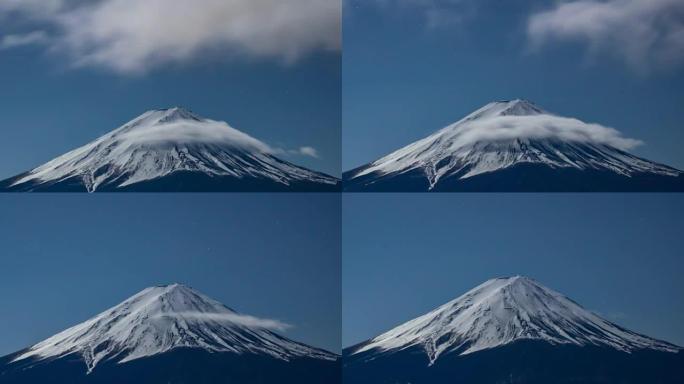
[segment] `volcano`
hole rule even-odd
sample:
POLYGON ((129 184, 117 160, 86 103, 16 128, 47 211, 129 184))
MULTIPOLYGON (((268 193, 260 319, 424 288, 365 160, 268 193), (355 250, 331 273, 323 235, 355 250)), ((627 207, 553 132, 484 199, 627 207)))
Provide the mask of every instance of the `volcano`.
POLYGON ((337 355, 286 338, 264 327, 260 319, 239 313, 189 287, 179 284, 147 288, 119 304, 82 323, 65 330, 39 343, 0 359, 0 383, 208 383, 231 382, 270 383, 304 383, 339 382, 339 364, 337 355))
POLYGON ((490 103, 458 121, 421 140, 408 145, 377 160, 343 173, 343 190, 353 192, 446 192, 453 191, 476 192, 553 192, 630 191, 684 191, 684 178, 680 170, 632 155, 628 150, 639 144, 639 141, 622 137, 619 132, 611 128, 549 113, 531 102, 517 99, 490 103))
POLYGON ((0 191, 33 192, 115 192, 119 191, 146 192, 329 192, 339 190, 339 179, 301 167, 280 159, 274 155, 274 150, 264 143, 222 122, 203 118, 184 108, 173 108, 148 111, 122 126, 90 143, 71 151, 29 171, 0 182, 0 191))
POLYGON ((374 338, 343 350, 343 370, 346 383, 615 383, 679 383, 684 379, 684 359, 681 348, 673 344, 633 332, 600 317, 563 295, 543 286, 530 278, 516 276, 489 280, 461 296, 420 317, 409 321, 374 338))

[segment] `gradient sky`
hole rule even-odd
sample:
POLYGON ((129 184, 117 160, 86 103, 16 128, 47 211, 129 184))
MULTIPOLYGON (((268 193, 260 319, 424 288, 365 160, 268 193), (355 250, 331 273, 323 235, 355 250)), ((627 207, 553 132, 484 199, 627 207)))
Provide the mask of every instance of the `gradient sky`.
POLYGON ((0 260, 0 289, 3 293, 2 312, 0 319, 0 356, 17 351, 93 316, 149 286, 178 282, 186 284, 240 312, 263 318, 276 319, 294 326, 283 335, 339 353, 341 320, 340 273, 340 196, 327 194, 210 194, 174 194, 154 195, 108 194, 80 195, 0 195, 0 242, 2 249, 0 260))
POLYGON ((581 18, 589 13, 570 12, 573 16, 560 16, 549 22, 544 44, 535 44, 527 31, 527 22, 533 14, 556 9, 557 5, 576 1, 552 2, 541 0, 513 1, 478 0, 345 0, 343 18, 343 170, 348 170, 366 163, 425 136, 461 118, 490 101, 520 98, 531 100, 548 111, 615 128, 627 136, 646 142, 631 152, 684 170, 684 152, 680 150, 684 137, 684 38, 674 32, 684 27, 684 3, 667 1, 612 0, 582 3, 602 9, 590 12, 596 18, 593 24, 581 18), (612 19, 603 21, 598 14, 611 15, 612 19), (560 32, 562 25, 569 26, 570 31, 560 32))
MULTIPOLYGON (((290 38, 289 29, 273 32, 264 27, 270 16, 248 15, 240 22, 243 37, 221 39, 220 25, 212 22, 180 24, 154 13, 155 9, 145 8, 161 2, 139 2, 124 0, 99 0, 96 6, 129 2, 132 22, 115 24, 90 31, 86 25, 59 28, 56 23, 67 11, 50 13, 50 4, 79 4, 78 0, 28 0, 0 4, 0 166, 0 180, 27 170, 88 142, 151 109, 183 106, 207 118, 224 121, 273 147, 288 150, 309 146, 317 149, 318 158, 297 154, 280 155, 286 160, 334 175, 340 175, 341 97, 341 66, 339 49, 318 49, 315 41, 301 32, 308 32, 307 20, 301 20, 290 38), (116 43, 116 49, 124 49, 119 60, 81 63, 110 49, 116 43), (251 53, 262 48, 253 36, 262 32, 277 45, 272 53, 251 53), (149 12, 148 28, 136 29, 143 12, 149 12), (135 61, 132 68, 119 66, 131 64, 125 58, 148 54, 135 61), (74 42, 74 35, 81 39, 96 35, 102 40, 74 42), (276 51, 281 47, 300 51, 293 53, 276 51), (165 32, 183 35, 166 39, 165 32), (160 53, 154 44, 168 48, 160 53), (70 49, 66 44, 72 42, 79 48, 70 49), (191 52, 178 58, 174 55, 187 51, 191 52), (150 29, 158 32, 148 36, 150 29)), ((249 13, 249 0, 220 3, 213 1, 192 2, 193 20, 211 18, 213 13, 223 12, 240 18, 240 12, 249 13)), ((315 9, 308 15, 291 17, 312 17, 311 33, 329 40, 339 36, 339 25, 332 22, 320 27, 315 9)), ((173 0, 178 9, 191 3, 173 0)), ((112 20, 122 16, 110 11, 112 20)), ((337 0, 322 0, 320 4, 329 4, 337 0)))
POLYGON ((452 300, 490 278, 517 275, 528 276, 573 299, 583 306, 627 328, 684 346, 684 281, 681 277, 684 261, 681 255, 681 235, 684 230, 684 196, 679 194, 347 194, 343 196, 343 327, 342 346, 347 347, 377 335, 452 300))

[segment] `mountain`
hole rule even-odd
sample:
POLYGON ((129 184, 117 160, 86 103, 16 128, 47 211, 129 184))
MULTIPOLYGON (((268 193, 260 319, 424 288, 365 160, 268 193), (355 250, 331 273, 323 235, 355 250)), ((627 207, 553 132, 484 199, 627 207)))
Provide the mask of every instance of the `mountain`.
POLYGON ((420 191, 503 191, 684 191, 684 177, 680 170, 632 155, 627 150, 640 142, 625 138, 614 129, 552 114, 524 99, 489 103, 457 122, 368 164, 343 173, 343 190, 348 191, 380 192, 385 191, 405 192, 420 191))
POLYGON ((224 191, 339 191, 339 179, 298 166, 277 158, 270 147, 254 138, 221 122, 203 118, 183 108, 174 108, 148 111, 120 127, 81 147, 71 151, 27 172, 0 182, 0 191, 33 191, 44 192, 65 191, 69 192, 122 191, 179 192, 194 191, 205 192, 224 191))
POLYGON ((0 383, 178 383, 250 382, 255 383, 302 383, 339 382, 339 363, 336 355, 286 338, 264 327, 263 320, 238 313, 218 302, 184 285, 175 284, 148 288, 119 304, 80 324, 76 325, 28 348, 0 359, 0 383))
POLYGON ((517 276, 489 280, 461 296, 418 318, 411 320, 372 339, 343 350, 343 370, 346 383, 616 383, 681 383, 684 378, 684 359, 681 347, 627 330, 588 311, 572 300, 528 278, 517 276))

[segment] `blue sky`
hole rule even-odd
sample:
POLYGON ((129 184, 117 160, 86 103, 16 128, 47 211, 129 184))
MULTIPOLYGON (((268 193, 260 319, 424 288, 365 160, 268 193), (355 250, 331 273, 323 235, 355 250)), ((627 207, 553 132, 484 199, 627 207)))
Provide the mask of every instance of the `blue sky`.
POLYGON ((149 286, 178 282, 186 284, 240 312, 262 318, 275 319, 293 326, 282 334, 294 339, 339 353, 341 324, 340 267, 340 196, 307 194, 258 194, 70 195, 48 195, 0 195, 0 242, 3 248, 0 264, 0 291, 4 292, 0 322, 0 356, 29 346, 68 327, 84 321, 149 286))
POLYGON ((626 136, 644 141, 644 145, 632 150, 635 154, 679 168, 684 168, 684 153, 680 148, 684 138, 684 37, 678 32, 684 28, 684 3, 670 0, 624 0, 551 2, 540 0, 517 1, 471 0, 345 0, 343 18, 343 170, 354 168, 425 136, 462 117, 490 101, 520 98, 531 100, 548 111, 615 128, 626 136))
POLYGON ((222 120, 276 148, 292 151, 305 147, 315 148, 318 158, 302 154, 283 154, 284 159, 334 175, 340 175, 341 83, 339 4, 338 0, 320 0, 298 12, 287 8, 279 1, 267 0, 271 5, 259 11, 250 1, 163 1, 101 0, 89 3, 76 0, 27 0, 0 3, 0 116, 0 180, 25 171, 116 128, 149 109, 184 106, 207 118, 222 120))
POLYGON ((517 275, 528 276, 570 297, 585 307, 621 325, 653 337, 684 345, 684 299, 684 282, 681 278, 684 262, 681 256, 681 234, 684 230, 684 196, 677 194, 449 194, 427 195, 403 194, 348 194, 343 196, 343 328, 342 345, 346 347, 377 335, 459 296, 490 278, 517 275))

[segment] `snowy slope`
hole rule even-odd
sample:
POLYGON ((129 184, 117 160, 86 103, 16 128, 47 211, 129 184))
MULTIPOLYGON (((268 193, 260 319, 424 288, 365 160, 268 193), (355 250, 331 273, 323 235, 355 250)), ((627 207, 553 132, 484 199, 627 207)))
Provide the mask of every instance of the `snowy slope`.
POLYGON ((84 322, 57 334, 31 347, 11 362, 17 362, 27 359, 48 360, 74 354, 81 356, 90 372, 101 362, 108 361, 123 363, 164 353, 180 347, 199 349, 211 352, 229 352, 237 354, 253 354, 266 355, 282 360, 304 357, 316 359, 335 360, 335 355, 285 338, 267 329, 249 324, 254 322, 251 317, 239 314, 220 303, 184 285, 175 284, 147 288, 116 306, 84 322))
POLYGON ((631 155, 627 150, 640 143, 636 140, 624 138, 614 129, 552 114, 525 100, 491 102, 455 123, 444 128, 427 137, 389 154, 371 163, 345 173, 345 181, 353 182, 357 179, 369 178, 363 183, 372 183, 374 178, 395 177, 418 171, 426 178, 430 189, 434 188, 440 181, 452 177, 463 180, 479 175, 495 172, 523 164, 538 164, 554 169, 568 169, 604 171, 628 177, 638 174, 648 174, 677 177, 682 171, 631 155))
POLYGON ((15 188, 30 184, 31 188, 39 190, 40 186, 75 180, 82 184, 90 193, 106 186, 121 188, 142 182, 160 179, 180 171, 196 173, 212 177, 230 177, 238 179, 262 179, 285 186, 299 182, 334 185, 338 182, 335 178, 294 165, 276 158, 268 145, 222 122, 202 118, 185 109, 176 107, 162 110, 151 110, 92 142, 56 158, 14 179, 8 187, 15 188))
POLYGON ((597 316, 561 294, 547 288, 528 278, 517 276, 489 280, 454 300, 422 316, 407 322, 352 349, 350 355, 368 353, 372 355, 387 354, 413 347, 419 347, 427 354, 431 365, 443 354, 453 352, 463 355, 512 343, 521 340, 540 340, 555 345, 563 344, 581 346, 602 346, 625 352, 640 350, 653 350, 667 352, 677 352, 682 348, 629 331, 597 316))

